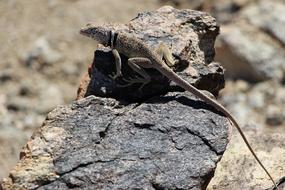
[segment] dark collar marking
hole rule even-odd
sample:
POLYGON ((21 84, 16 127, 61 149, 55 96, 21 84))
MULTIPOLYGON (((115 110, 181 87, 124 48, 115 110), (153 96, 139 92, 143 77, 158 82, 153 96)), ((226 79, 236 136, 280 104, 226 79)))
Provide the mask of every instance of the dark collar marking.
POLYGON ((108 44, 107 45, 113 49, 115 47, 117 39, 118 33, 115 32, 111 30, 109 31, 109 35, 108 44))
POLYGON ((108 44, 107 45, 111 47, 112 45, 112 31, 110 29, 109 34, 108 44))
POLYGON ((117 36, 118 38, 118 33, 116 31, 114 34, 113 44, 112 44, 114 48, 116 46, 117 36))

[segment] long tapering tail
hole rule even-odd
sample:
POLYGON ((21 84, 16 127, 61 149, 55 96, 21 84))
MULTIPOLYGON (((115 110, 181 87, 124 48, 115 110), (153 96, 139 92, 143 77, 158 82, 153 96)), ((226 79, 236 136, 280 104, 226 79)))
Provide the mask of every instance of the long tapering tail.
POLYGON ((266 173, 275 186, 276 190, 278 190, 278 187, 273 178, 265 167, 255 153, 249 143, 246 137, 238 124, 236 120, 229 112, 226 108, 216 101, 210 98, 195 87, 190 84, 178 75, 172 70, 167 66, 164 64, 160 64, 160 67, 156 69, 159 70, 162 74, 166 76, 171 80, 187 91, 188 91, 204 101, 212 106, 216 109, 224 114, 237 129, 245 143, 248 148, 256 160, 262 168, 266 173))

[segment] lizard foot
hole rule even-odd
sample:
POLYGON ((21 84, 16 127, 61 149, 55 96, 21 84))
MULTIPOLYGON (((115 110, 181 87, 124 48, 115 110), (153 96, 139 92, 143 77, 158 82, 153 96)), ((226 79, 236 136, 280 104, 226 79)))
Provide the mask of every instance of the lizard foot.
POLYGON ((150 79, 143 78, 139 77, 134 77, 136 78, 125 79, 125 78, 122 80, 128 84, 122 85, 117 85, 120 87, 126 87, 132 85, 136 83, 142 83, 142 84, 139 89, 140 90, 148 83, 150 82, 150 79))
POLYGON ((122 76, 122 73, 118 73, 113 72, 107 76, 111 78, 111 79, 116 80, 118 77, 122 76))

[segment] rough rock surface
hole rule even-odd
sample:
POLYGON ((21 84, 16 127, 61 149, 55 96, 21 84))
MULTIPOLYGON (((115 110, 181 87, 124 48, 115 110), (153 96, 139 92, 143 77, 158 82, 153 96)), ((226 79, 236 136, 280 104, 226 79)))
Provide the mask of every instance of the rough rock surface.
POLYGON ((222 64, 227 70, 226 75, 227 77, 236 78, 242 78, 251 81, 262 81, 268 79, 274 79, 280 81, 284 80, 285 74, 285 53, 284 49, 285 41, 284 30, 285 20, 283 14, 285 10, 285 4, 277 1, 270 1, 262 0, 250 4, 241 10, 231 22, 223 27, 220 38, 220 44, 217 49, 217 55, 216 60, 222 63, 222 64))
POLYGON ((2 189, 18 189, 22 188, 33 189, 134 189, 205 189, 213 175, 216 165, 225 150, 228 140, 228 130, 229 124, 227 119, 214 112, 205 104, 188 93, 170 93, 164 96, 155 97, 142 104, 130 104, 126 105, 111 98, 97 98, 93 96, 79 100, 68 106, 62 106, 49 113, 44 124, 33 136, 21 153, 21 160, 17 165, 2 182, 2 189))
POLYGON ((33 0, 24 1, 22 0, 14 0, 10 1, 0 1, 0 42, 1 46, 0 51, 0 139, 0 147, 2 148, 0 158, 0 178, 6 177, 9 171, 17 162, 19 158, 18 154, 35 129, 41 125, 45 118, 47 113, 54 109, 58 104, 67 104, 74 100, 76 96, 76 92, 75 88, 79 85, 79 81, 87 66, 92 60, 92 52, 94 48, 94 42, 85 38, 78 33, 79 28, 84 24, 94 20, 101 23, 106 22, 126 22, 140 11, 147 10, 155 10, 161 6, 156 1, 150 0, 96 0, 72 1, 49 0, 45 1, 33 0), (1 104, 1 99, 5 99, 3 102, 3 110, 1 104))
MULTIPOLYGON (((148 46, 154 50, 162 42, 169 47, 176 61, 177 61, 173 69, 183 78, 193 85, 200 89, 207 90, 216 96, 220 89, 224 88, 224 69, 217 63, 212 62, 215 54, 214 45, 215 39, 219 32, 219 29, 214 18, 207 14, 202 12, 189 10, 181 10, 175 9, 169 6, 165 6, 155 11, 141 13, 127 24, 110 24, 105 26, 117 31, 129 33, 143 40, 148 46)), ((120 76, 116 81, 107 76, 115 71, 115 61, 110 49, 99 46, 99 49, 95 51, 94 60, 90 74, 91 81, 90 81, 87 92, 85 96, 91 95, 103 96, 120 97, 126 99, 139 99, 153 96, 169 90, 173 88, 177 90, 177 86, 172 83, 170 84, 168 79, 155 70, 151 69, 147 70, 153 80, 149 84, 145 85, 143 89, 139 90, 140 84, 136 84, 125 87, 119 87, 117 84, 126 85, 120 76)), ((128 66, 126 56, 121 55, 122 61, 122 72, 124 78, 134 78, 137 74, 132 71, 128 66)))
MULTIPOLYGON (((89 71, 91 77, 90 84, 88 77, 82 81, 79 96, 93 94, 103 96, 119 95, 120 98, 150 98, 142 103, 128 103, 110 98, 89 96, 81 99, 69 106, 62 106, 51 112, 41 128, 36 131, 21 153, 21 159, 14 169, 10 171, 9 177, 4 179, 1 184, 3 189, 115 189, 205 189, 213 176, 217 163, 221 158, 228 142, 229 130, 229 122, 211 107, 186 92, 173 92, 167 93, 167 91, 182 91, 154 70, 148 71, 153 78, 151 83, 140 92, 138 85, 131 86, 123 90, 115 85, 121 81, 113 81, 106 77, 110 72, 110 64, 115 67, 109 48, 102 48, 95 52, 94 63, 89 71)), ((161 40, 171 48, 174 56, 178 62, 173 69, 192 84, 202 89, 206 89, 215 94, 223 87, 224 83, 222 66, 212 62, 214 54, 213 44, 219 29, 214 19, 205 13, 187 10, 177 10, 170 7, 164 7, 156 11, 139 14, 129 25, 108 25, 124 32, 131 32, 148 43, 154 50, 161 40)), ((132 71, 124 67, 122 72, 132 75, 132 71)), ((127 58, 122 55, 124 66, 127 58)))
MULTIPOLYGON (((248 150, 237 133, 234 133, 223 157, 219 163, 214 176, 206 190, 233 190, 237 189, 266 190, 274 190, 271 182, 263 170, 257 164, 253 157, 248 150)), ((280 182, 278 186, 280 190, 285 190, 285 171, 284 172, 285 154, 285 133, 272 133, 268 136, 261 131, 248 127, 244 129, 254 149, 264 164, 266 166, 276 182, 280 182)))

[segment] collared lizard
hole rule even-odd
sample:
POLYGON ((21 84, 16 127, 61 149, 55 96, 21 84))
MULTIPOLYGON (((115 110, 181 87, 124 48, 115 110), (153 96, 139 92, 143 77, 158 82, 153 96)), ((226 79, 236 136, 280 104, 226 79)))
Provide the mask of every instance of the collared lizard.
POLYGON ((141 89, 145 84, 149 83, 151 79, 143 68, 153 68, 159 71, 163 75, 187 91, 188 91, 204 101, 225 115, 237 129, 244 141, 250 151, 256 160, 266 173, 274 185, 277 190, 279 190, 275 182, 270 174, 255 153, 249 143, 247 139, 236 120, 229 112, 228 110, 219 103, 206 95, 195 87, 190 84, 174 72, 169 66, 174 64, 171 54, 169 50, 166 46, 161 44, 157 51, 154 51, 147 46, 143 41, 130 34, 117 32, 111 30, 103 26, 97 26, 89 24, 84 28, 80 30, 80 33, 95 40, 101 44, 105 46, 111 47, 113 54, 115 58, 116 68, 116 73, 112 76, 113 80, 122 75, 121 68, 121 61, 119 53, 121 53, 128 57, 128 63, 131 68, 141 76, 134 79, 126 80, 129 84, 138 83, 142 83, 141 89), (164 58, 166 62, 164 62, 162 58, 164 58))

